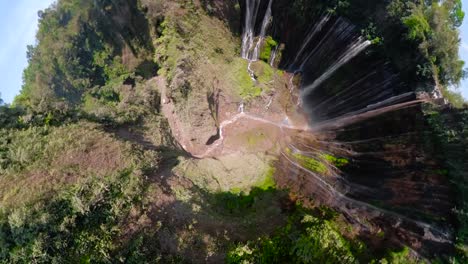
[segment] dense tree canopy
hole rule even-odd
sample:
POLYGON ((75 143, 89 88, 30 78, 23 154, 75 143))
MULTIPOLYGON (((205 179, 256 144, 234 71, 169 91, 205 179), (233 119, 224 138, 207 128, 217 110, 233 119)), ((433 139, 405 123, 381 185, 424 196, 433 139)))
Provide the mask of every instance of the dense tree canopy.
POLYGON ((149 30, 146 19, 135 1, 121 0, 117 1, 65 0, 60 1, 44 11, 39 12, 39 30, 37 34, 37 46, 29 46, 27 54, 29 65, 24 72, 24 84, 20 95, 16 99, 14 103, 33 108, 38 111, 45 111, 53 107, 67 108, 80 103, 83 93, 96 86, 102 86, 118 78, 124 79, 131 75, 145 59, 151 59, 152 42, 149 37, 149 30))

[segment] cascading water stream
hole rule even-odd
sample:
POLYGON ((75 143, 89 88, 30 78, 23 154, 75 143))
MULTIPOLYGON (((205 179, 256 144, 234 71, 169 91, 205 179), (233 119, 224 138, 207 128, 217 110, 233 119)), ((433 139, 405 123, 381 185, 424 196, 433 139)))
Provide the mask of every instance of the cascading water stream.
POLYGON ((351 114, 348 116, 341 117, 323 122, 314 126, 312 129, 313 131, 334 130, 340 129, 350 125, 356 123, 387 113, 406 108, 412 107, 428 101, 425 99, 419 99, 411 101, 408 102, 400 103, 382 107, 376 109, 368 110, 362 110, 358 112, 360 113, 351 114))
POLYGON ((270 66, 273 67, 274 67, 275 62, 277 54, 279 47, 280 46, 276 46, 273 50, 270 57, 269 62, 270 60, 270 66))
POLYGON ((267 29, 271 21, 272 17, 272 12, 271 8, 273 1, 274 0, 270 0, 268 6, 268 7, 263 20, 260 33, 252 55, 249 59, 253 61, 255 61, 259 59, 260 52, 261 46, 265 38, 266 32, 267 29))
POLYGON ((250 51, 253 46, 254 40, 255 25, 257 16, 259 9, 259 7, 261 0, 245 0, 245 18, 243 30, 242 43, 241 54, 242 58, 250 60, 250 51))
POLYGON ((247 68, 247 73, 248 71, 249 75, 253 82, 254 82, 258 81, 256 80, 254 71, 251 69, 252 61, 249 60, 247 68))
POLYGON ((319 23, 316 23, 312 29, 308 32, 307 37, 303 43, 300 49, 296 55, 292 64, 290 68, 294 69, 295 67, 299 62, 299 61, 302 57, 304 52, 309 45, 311 41, 316 34, 321 31, 324 25, 328 22, 330 18, 330 14, 328 14, 322 18, 319 23))
POLYGON ((269 1, 267 9, 261 24, 260 33, 256 38, 255 33, 255 26, 261 0, 246 0, 246 6, 244 26, 242 39, 242 43, 241 54, 242 58, 246 59, 250 61, 254 61, 258 60, 260 53, 261 46, 265 38, 267 29, 271 22, 272 18, 272 6, 273 0, 269 1))
POLYGON ((317 79, 310 85, 307 86, 302 89, 302 96, 305 97, 311 94, 314 89, 318 87, 322 83, 329 78, 336 71, 345 64, 363 51, 372 44, 370 40, 365 40, 360 36, 349 48, 342 56, 317 79))
POLYGON ((273 0, 270 0, 265 14, 263 19, 259 35, 255 44, 255 26, 261 0, 246 0, 245 22, 244 26, 244 30, 242 40, 241 57, 249 61, 247 70, 252 80, 256 82, 255 74, 251 67, 252 62, 257 61, 259 58, 261 46, 265 38, 266 33, 267 29, 271 22, 272 18, 272 6, 273 0))

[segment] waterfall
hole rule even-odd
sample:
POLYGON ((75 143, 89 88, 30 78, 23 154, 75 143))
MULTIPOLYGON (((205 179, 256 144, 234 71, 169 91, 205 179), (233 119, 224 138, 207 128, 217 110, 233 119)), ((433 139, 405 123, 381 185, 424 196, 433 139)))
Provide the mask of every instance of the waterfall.
POLYGON ((258 38, 257 42, 252 55, 249 60, 258 60, 260 53, 261 44, 262 44, 265 38, 266 32, 266 30, 271 21, 271 16, 272 10, 271 12, 271 7, 273 0, 269 0, 269 4, 262 23, 260 34, 258 38))
POLYGON ((260 4, 261 0, 246 0, 246 6, 244 26, 244 30, 242 38, 242 45, 241 54, 242 58, 246 59, 250 61, 254 61, 258 60, 260 53, 261 46, 265 38, 267 28, 270 24, 272 16, 272 8, 271 8, 273 0, 269 0, 268 7, 262 22, 260 33, 255 43, 255 26, 260 4))
POLYGON ((361 37, 356 40, 342 56, 317 79, 310 85, 303 88, 302 95, 303 97, 307 96, 318 86, 326 80, 337 70, 368 47, 372 43, 368 40, 365 40, 361 37))
POLYGON ((292 64, 291 67, 293 67, 300 61, 298 61, 302 56, 305 50, 309 45, 311 41, 316 34, 321 31, 324 25, 328 22, 330 18, 329 14, 325 15, 327 16, 322 17, 321 21, 319 23, 315 24, 312 28, 307 34, 307 36, 301 47, 299 51, 296 55, 292 64))
POLYGON ((276 46, 272 52, 270 58, 270 66, 273 67, 274 67, 275 62, 278 49, 279 49, 279 46, 276 46))
MULTIPOLYGON (((367 120, 386 113, 391 112, 402 109, 416 106, 422 103, 427 102, 427 99, 418 99, 406 102, 398 103, 396 104, 384 105, 394 100, 396 98, 389 98, 388 101, 369 106, 369 110, 365 109, 343 116, 314 125, 312 131, 316 131, 335 130, 340 129, 347 126, 367 120)), ((407 94, 402 95, 406 96, 407 94)))
POLYGON ((241 56, 246 59, 249 59, 249 54, 254 42, 254 34, 256 18, 258 13, 259 7, 261 0, 246 0, 244 28, 243 27, 242 45, 241 56))

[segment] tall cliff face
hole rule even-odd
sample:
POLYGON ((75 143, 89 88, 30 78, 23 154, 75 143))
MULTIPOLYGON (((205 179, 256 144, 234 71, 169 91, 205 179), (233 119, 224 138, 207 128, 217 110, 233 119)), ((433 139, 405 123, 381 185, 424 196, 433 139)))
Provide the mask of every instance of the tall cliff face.
MULTIPOLYGON (((449 158, 440 155, 441 147, 435 138, 437 133, 427 113, 431 104, 437 104, 429 94, 416 94, 420 91, 433 92, 434 82, 416 75, 416 66, 419 55, 411 50, 414 44, 404 40, 404 30, 396 25, 386 10, 387 5, 381 0, 371 4, 353 0, 351 10, 361 10, 365 14, 359 17, 352 11, 341 11, 339 5, 332 13, 328 10, 335 4, 298 1, 277 1, 273 4, 271 21, 266 34, 274 39, 281 48, 281 59, 278 63, 279 67, 300 77, 302 104, 314 133, 293 139, 279 165, 282 169, 277 176, 280 182, 304 198, 311 197, 321 203, 334 207, 361 225, 366 226, 362 232, 383 228, 388 235, 388 239, 394 242, 401 241, 428 258, 453 253, 455 241, 461 241, 463 215, 453 209, 464 204, 458 200, 457 193, 465 192, 452 184, 458 172, 448 170, 449 158), (321 153, 344 157, 347 164, 334 165, 331 172, 326 172, 305 162, 307 158, 327 163, 327 159, 320 158, 321 153), (362 218, 369 220, 371 224, 363 224, 362 218), (368 26, 369 20, 373 22, 372 27, 368 26)), ((255 36, 260 36, 270 0, 249 1, 255 4, 253 10, 245 11, 248 7, 242 0, 244 22, 249 14, 255 20, 253 30, 255 36)), ((459 116, 459 110, 444 110, 445 116, 459 116)), ((456 161, 463 167, 464 162, 456 161)))

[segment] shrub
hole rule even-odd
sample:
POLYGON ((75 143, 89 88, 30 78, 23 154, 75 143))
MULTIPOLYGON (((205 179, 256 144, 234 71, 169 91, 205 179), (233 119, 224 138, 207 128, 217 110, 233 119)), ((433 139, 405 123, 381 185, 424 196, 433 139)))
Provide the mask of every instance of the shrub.
POLYGON ((114 241, 120 233, 119 225, 134 204, 140 200, 140 193, 142 189, 141 181, 133 176, 131 171, 125 171, 113 180, 95 180, 68 188, 52 199, 32 206, 19 208, 9 212, 4 212, 0 217, 0 262, 11 263, 105 263, 115 262, 112 253, 119 247, 114 241))

